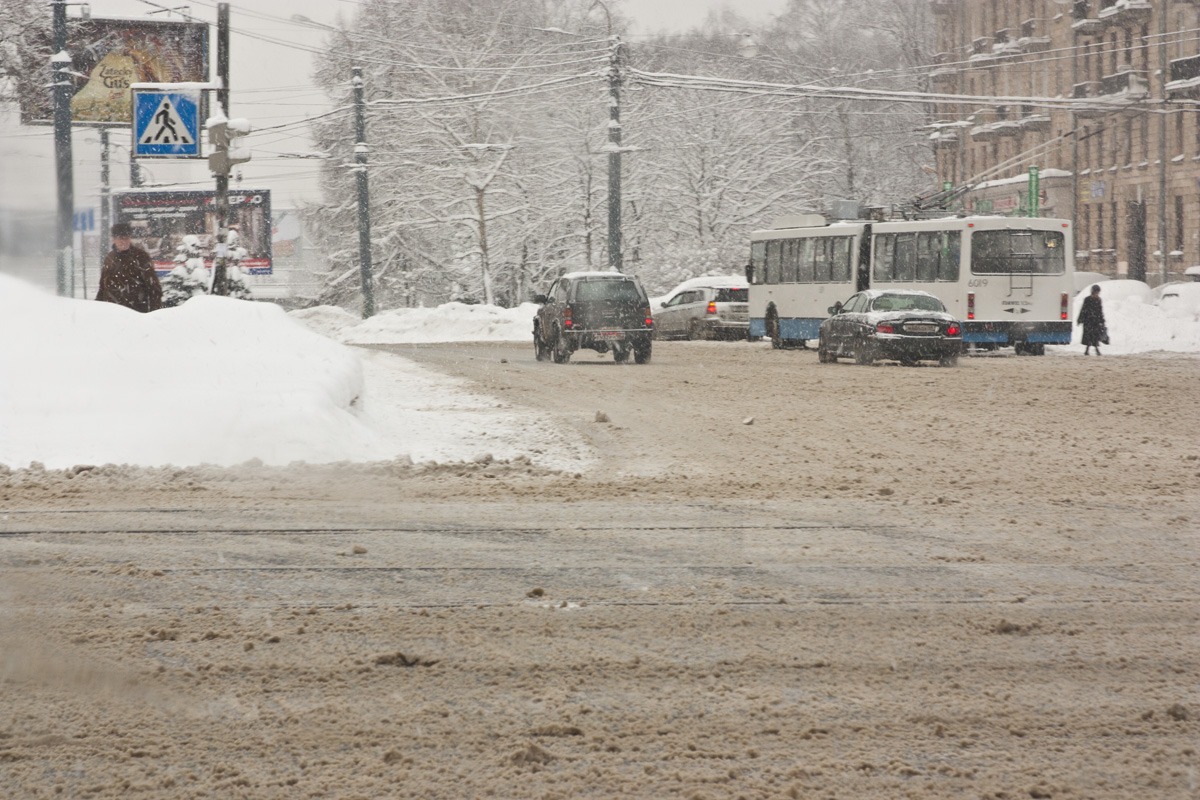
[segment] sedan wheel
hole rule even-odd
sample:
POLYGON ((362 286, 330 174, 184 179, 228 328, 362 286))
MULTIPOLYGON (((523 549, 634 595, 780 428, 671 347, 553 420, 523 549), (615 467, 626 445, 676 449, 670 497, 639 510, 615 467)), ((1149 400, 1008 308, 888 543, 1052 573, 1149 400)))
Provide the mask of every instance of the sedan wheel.
POLYGON ((957 367, 959 358, 957 354, 947 355, 941 357, 939 363, 941 367, 949 367, 947 368, 957 367))
POLYGON ((867 366, 872 365, 875 360, 874 344, 864 339, 859 339, 856 345, 854 356, 856 364, 867 366))
POLYGON ((818 341, 818 359, 820 363, 837 363, 837 357, 827 346, 823 335, 818 341))

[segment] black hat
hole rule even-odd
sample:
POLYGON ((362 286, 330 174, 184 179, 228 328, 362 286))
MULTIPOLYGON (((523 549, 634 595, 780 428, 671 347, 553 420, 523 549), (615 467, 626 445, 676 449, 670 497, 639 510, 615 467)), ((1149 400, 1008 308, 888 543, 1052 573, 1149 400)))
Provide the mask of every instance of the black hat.
POLYGON ((1099 285, 1093 285, 1091 288, 1091 292, 1094 294, 1098 294, 1101 290, 1099 285))
POLYGON ((128 223, 117 223, 111 226, 111 235, 114 237, 128 237, 132 236, 132 226, 128 223))

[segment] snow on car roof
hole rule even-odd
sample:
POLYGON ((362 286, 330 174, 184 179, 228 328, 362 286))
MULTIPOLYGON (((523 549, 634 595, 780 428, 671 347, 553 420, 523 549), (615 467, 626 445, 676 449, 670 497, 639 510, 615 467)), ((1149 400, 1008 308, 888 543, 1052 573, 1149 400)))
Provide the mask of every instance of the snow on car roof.
POLYGON ((580 271, 563 274, 562 278, 569 279, 592 278, 602 278, 615 279, 636 280, 635 276, 617 272, 609 271, 580 271))
POLYGON ((884 295, 919 296, 933 297, 937 299, 932 293, 920 290, 896 289, 869 289, 862 292, 872 298, 884 295))

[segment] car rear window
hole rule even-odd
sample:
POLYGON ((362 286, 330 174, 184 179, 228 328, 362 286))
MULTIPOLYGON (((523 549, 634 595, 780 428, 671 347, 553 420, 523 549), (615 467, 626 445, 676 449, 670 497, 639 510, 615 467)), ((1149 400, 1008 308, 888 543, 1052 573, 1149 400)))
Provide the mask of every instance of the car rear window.
POLYGON ((743 303, 748 302, 748 288, 723 288, 717 290, 715 302, 736 302, 743 303))
POLYGON ((622 280, 596 280, 580 282, 576 289, 576 301, 604 301, 636 303, 643 300, 643 296, 637 284, 632 281, 622 280))
POLYGON ((875 298, 872 304, 872 310, 879 311, 902 311, 911 310, 945 312, 945 307, 936 297, 920 295, 894 295, 886 294, 875 298))

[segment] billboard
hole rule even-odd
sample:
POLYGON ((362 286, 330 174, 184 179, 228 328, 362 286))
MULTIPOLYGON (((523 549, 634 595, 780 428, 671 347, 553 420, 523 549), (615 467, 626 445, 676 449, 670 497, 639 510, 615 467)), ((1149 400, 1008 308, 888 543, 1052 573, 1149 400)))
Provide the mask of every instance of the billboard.
MULTIPOLYGON (((174 268, 177 249, 186 235, 196 235, 206 256, 206 266, 211 267, 217 231, 215 191, 130 190, 113 194, 113 222, 128 222, 133 227, 133 242, 149 252, 159 274, 165 274, 174 268)), ((242 268, 253 275, 272 275, 272 222, 269 190, 230 189, 228 193, 230 205, 229 226, 239 232, 239 245, 249 252, 241 262, 242 268)))
MULTIPOLYGON (((71 99, 72 121, 76 124, 129 126, 132 118, 131 82, 208 82, 208 25, 204 23, 158 20, 73 19, 69 21, 67 50, 72 59, 73 94, 71 99)), ((49 89, 35 92, 23 92, 21 98, 21 123, 26 124, 53 124, 53 99, 49 89)), ((43 85, 51 83, 48 64, 43 85)), ((51 44, 47 42, 45 48, 48 53, 51 44)))

